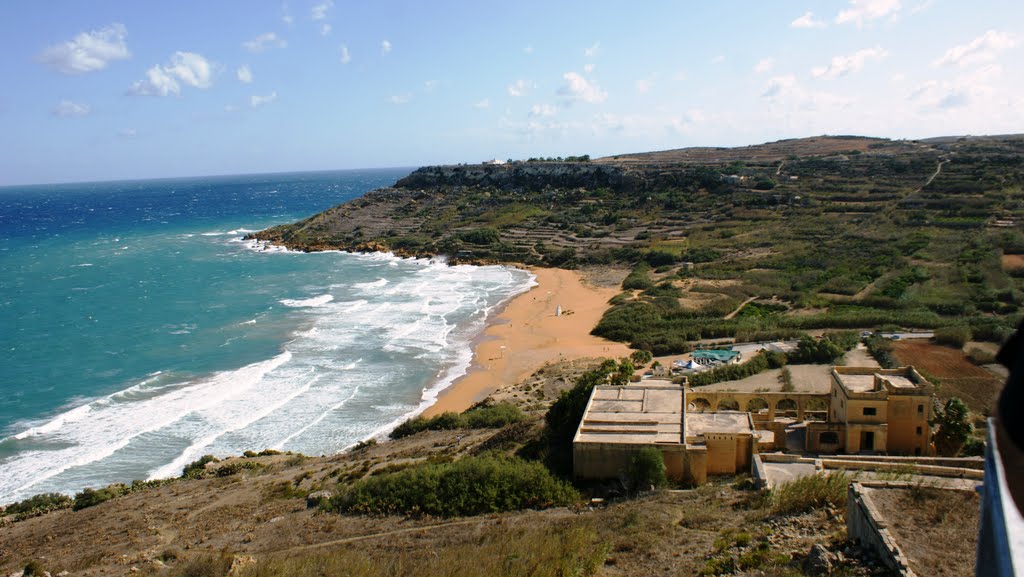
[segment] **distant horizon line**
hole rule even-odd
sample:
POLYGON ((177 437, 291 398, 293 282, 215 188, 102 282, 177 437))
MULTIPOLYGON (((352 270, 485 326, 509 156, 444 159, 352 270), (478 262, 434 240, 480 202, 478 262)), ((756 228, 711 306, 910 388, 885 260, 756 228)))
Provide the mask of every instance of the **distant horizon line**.
POLYGON ((266 172, 198 174, 179 176, 134 177, 88 180, 58 181, 8 184, 0 184, 0 190, 14 188, 28 188, 48 186, 64 186, 161 181, 184 180, 210 178, 252 177, 297 174, 306 174, 340 172, 391 170, 406 169, 413 170, 427 165, 411 165, 407 166, 388 166, 353 168, 325 169, 295 170, 270 171, 266 172))
MULTIPOLYGON (((136 177, 37 182, 27 182, 7 184, 0 184, 0 190, 11 188, 66 185, 96 184, 131 182, 182 180, 202 178, 222 178, 246 176, 261 176, 370 170, 418 169, 425 166, 471 164, 477 163, 463 161, 452 163, 428 163, 424 164, 347 168, 295 170, 284 170, 263 172, 198 174, 177 176, 136 177)), ((894 141, 930 141, 966 138, 982 139, 987 138, 1017 138, 1024 137, 1024 132, 1008 132, 997 134, 968 134, 933 136, 912 138, 904 137, 897 138, 893 137, 860 135, 856 134, 822 134, 794 137, 781 138, 753 144, 730 146, 702 145, 692 145, 666 149, 629 152, 596 156, 591 155, 592 159, 680 150, 702 148, 718 148, 731 149, 765 145, 780 142, 828 137, 835 138, 863 138, 894 141)))

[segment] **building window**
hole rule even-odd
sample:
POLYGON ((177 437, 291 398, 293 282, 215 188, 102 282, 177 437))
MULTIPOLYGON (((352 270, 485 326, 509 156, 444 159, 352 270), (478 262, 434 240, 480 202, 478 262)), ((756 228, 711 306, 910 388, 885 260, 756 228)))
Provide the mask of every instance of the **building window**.
POLYGON ((923 404, 919 404, 917 407, 917 411, 919 415, 922 415, 924 412, 924 406, 923 404))
POLYGON ((837 445, 839 441, 838 433, 834 432, 821 432, 819 435, 819 444, 824 445, 837 445))
POLYGON ((917 426, 919 427, 916 427, 916 434, 919 436, 921 436, 923 432, 923 430, 921 426, 917 426))
POLYGON ((921 449, 922 448, 918 447, 914 449, 914 452, 915 456, 920 456, 921 454, 921 449))
POLYGON ((866 416, 876 416, 877 414, 877 408, 873 407, 867 407, 863 408, 863 415, 866 416))

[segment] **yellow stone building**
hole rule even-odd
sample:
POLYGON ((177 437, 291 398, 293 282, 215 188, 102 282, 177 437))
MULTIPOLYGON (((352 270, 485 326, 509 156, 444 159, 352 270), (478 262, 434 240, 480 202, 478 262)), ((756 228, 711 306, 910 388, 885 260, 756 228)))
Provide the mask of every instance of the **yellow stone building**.
POLYGON ((828 420, 824 422, 809 422, 807 428, 806 449, 811 452, 840 452, 852 454, 864 451, 911 455, 928 455, 932 453, 929 422, 932 417, 934 387, 912 367, 890 369, 851 367, 834 367, 831 374, 828 420))
POLYGON ((573 442, 573 472, 578 478, 610 479, 619 477, 642 448, 652 446, 659 449, 665 463, 667 476, 672 480, 703 484, 709 474, 732 474, 750 470, 752 457, 757 452, 759 435, 748 412, 724 411, 712 413, 687 413, 686 390, 667 381, 649 381, 644 384, 621 386, 599 386, 594 388, 573 442))

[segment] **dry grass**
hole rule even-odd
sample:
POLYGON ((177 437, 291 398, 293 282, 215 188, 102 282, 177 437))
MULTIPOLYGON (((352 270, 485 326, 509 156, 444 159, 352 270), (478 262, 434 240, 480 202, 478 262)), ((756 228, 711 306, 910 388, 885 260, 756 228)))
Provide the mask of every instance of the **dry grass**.
POLYGON ((907 556, 916 574, 941 577, 973 574, 980 506, 978 494, 974 491, 948 490, 922 486, 916 486, 904 489, 879 489, 871 491, 870 497, 877 510, 882 512, 898 544, 907 556))

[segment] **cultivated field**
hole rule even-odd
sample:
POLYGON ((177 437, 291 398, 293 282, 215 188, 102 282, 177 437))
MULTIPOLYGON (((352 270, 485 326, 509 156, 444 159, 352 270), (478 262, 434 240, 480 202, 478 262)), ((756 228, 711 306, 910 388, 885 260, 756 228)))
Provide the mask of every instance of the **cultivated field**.
POLYGON ((995 405, 1002 383, 988 371, 971 363, 961 350, 925 342, 904 340, 894 342, 894 352, 901 365, 912 365, 930 379, 934 377, 938 381, 936 394, 941 399, 960 397, 971 410, 986 415, 990 414, 995 405))

